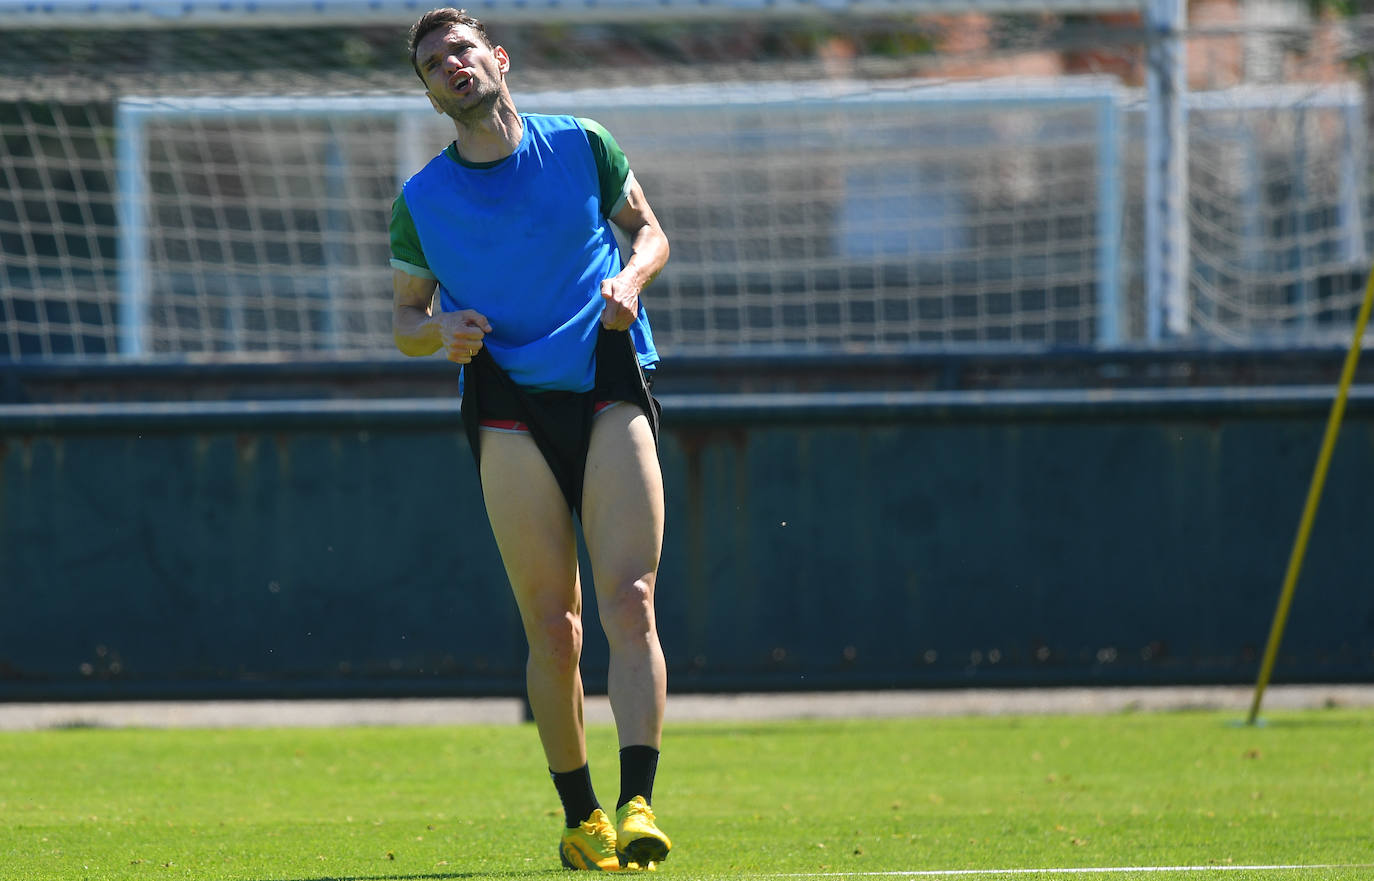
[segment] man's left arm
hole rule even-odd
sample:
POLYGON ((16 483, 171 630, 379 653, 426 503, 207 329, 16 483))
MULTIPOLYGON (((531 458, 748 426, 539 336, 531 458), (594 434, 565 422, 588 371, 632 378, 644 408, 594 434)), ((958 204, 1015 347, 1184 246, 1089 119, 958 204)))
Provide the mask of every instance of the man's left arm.
POLYGON ((601 291, 605 304, 601 320, 602 325, 611 330, 627 330, 638 315, 640 294, 659 274, 669 258, 669 243, 638 181, 630 176, 623 203, 610 219, 627 236, 632 253, 618 274, 602 282, 601 291))

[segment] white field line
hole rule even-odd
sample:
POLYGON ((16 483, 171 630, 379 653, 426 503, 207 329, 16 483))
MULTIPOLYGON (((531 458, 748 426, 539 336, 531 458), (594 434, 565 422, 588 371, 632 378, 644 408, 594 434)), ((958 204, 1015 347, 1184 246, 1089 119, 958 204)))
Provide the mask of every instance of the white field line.
POLYGON ((1225 865, 1191 866, 1034 868, 893 871, 875 872, 830 872, 769 874, 755 877, 780 878, 922 878, 1027 875, 1073 875, 1147 873, 1191 873, 1241 871, 1262 872, 1277 872, 1311 870, 1374 868, 1374 864, 1297 864, 1291 865, 1225 865))

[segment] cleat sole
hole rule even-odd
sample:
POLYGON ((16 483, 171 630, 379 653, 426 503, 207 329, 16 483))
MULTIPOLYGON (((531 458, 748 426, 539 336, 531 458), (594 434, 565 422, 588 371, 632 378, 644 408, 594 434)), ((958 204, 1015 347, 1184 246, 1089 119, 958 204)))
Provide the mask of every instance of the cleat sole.
POLYGON ((616 850, 622 867, 633 865, 651 870, 655 869, 657 863, 662 861, 668 855, 669 847, 663 840, 650 837, 644 837, 631 842, 622 850, 616 850))

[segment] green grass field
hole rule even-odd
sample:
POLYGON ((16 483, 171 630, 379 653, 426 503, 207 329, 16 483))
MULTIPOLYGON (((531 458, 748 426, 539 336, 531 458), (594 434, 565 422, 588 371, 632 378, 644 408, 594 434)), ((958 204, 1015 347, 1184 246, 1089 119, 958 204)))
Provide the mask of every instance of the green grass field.
MULTIPOLYGON (((1267 714, 1263 727, 1246 728, 1232 712, 670 725, 654 806, 677 847, 655 877, 686 879, 813 877, 1131 878, 1279 881, 1374 878, 1374 711, 1336 710, 1267 714)), ((532 726, 235 730, 71 730, 0 734, 0 878, 10 881, 77 881, 84 879, 232 879, 239 881, 351 879, 516 879, 561 876, 555 845, 561 817, 532 726)), ((617 791, 614 732, 596 727, 588 733, 601 800, 613 806, 617 791)))

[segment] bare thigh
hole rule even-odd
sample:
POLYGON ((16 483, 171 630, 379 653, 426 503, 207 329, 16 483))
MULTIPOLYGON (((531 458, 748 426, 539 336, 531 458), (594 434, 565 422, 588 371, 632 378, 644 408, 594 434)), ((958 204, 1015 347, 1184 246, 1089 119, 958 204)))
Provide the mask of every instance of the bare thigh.
POLYGON ((531 436, 527 434, 482 431, 481 479, 489 520, 527 630, 535 620, 569 611, 580 613, 575 529, 568 507, 552 473, 531 436))
POLYGON ((622 403, 598 415, 592 433, 585 474, 582 521, 599 598, 603 587, 647 577, 651 586, 659 564, 664 530, 664 491, 656 445, 646 416, 638 407, 622 403))

